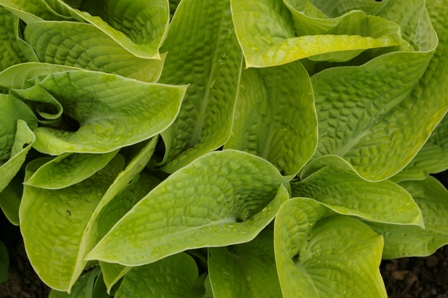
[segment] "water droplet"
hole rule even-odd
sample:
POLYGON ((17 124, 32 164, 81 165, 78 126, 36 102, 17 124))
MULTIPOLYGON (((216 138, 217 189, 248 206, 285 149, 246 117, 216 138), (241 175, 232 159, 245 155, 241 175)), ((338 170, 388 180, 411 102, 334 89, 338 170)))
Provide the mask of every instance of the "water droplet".
POLYGON ((227 275, 230 273, 223 271, 224 274, 227 275))
POLYGON ((247 276, 246 279, 249 283, 251 280, 251 276, 247 276))
POLYGON ((121 136, 117 136, 115 139, 116 142, 121 140, 121 136))

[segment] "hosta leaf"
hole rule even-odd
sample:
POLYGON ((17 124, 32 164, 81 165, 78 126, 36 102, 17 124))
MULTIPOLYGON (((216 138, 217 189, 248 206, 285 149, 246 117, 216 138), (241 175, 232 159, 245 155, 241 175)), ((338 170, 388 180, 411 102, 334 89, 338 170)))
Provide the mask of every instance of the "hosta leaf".
POLYGON ((186 165, 198 157, 223 145, 230 137, 234 108, 238 87, 242 58, 241 51, 237 43, 231 20, 231 16, 229 0, 206 0, 202 1, 190 0, 185 0, 180 3, 172 22, 167 38, 162 49, 168 53, 162 75, 158 82, 177 85, 189 83, 189 86, 178 117, 171 127, 161 134, 167 148, 163 162, 165 171, 172 172, 186 165))
POLYGON ((406 166, 422 146, 432 131, 445 114, 448 107, 448 98, 439 93, 446 75, 442 69, 436 70, 444 65, 439 58, 440 46, 430 62, 437 40, 424 8, 420 15, 419 35, 425 34, 425 40, 420 41, 421 52, 397 52, 380 56, 361 66, 332 68, 318 73, 311 78, 315 92, 315 97, 319 123, 319 142, 314 159, 323 158, 327 155, 339 157, 365 179, 373 181, 383 180, 395 174, 406 166))
POLYGON ((282 290, 284 297, 371 297, 388 297, 379 271, 383 241, 382 237, 376 234, 366 225, 352 218, 338 215, 330 216, 328 209, 313 200, 296 198, 288 201, 281 208, 275 221, 274 230, 274 244, 276 264, 282 290))
POLYGON ((276 166, 279 170, 287 175, 296 175, 313 154, 317 143, 317 122, 314 105, 313 93, 306 71, 299 61, 283 66, 260 69, 250 69, 242 71, 240 86, 235 111, 234 122, 231 137, 224 148, 232 148, 245 151, 263 157, 276 166))
POLYGON ((0 5, 6 8, 22 19, 27 23, 45 20, 58 20, 63 19, 66 17, 57 14, 54 10, 50 8, 44 0, 36 0, 32 1, 22 0, 0 0, 0 5))
POLYGON ((15 136, 13 134, 13 142, 12 147, 10 150, 10 158, 6 161, 0 161, 0 192, 4 190, 10 182, 20 169, 25 160, 27 154, 30 149, 35 141, 35 136, 28 126, 26 122, 22 120, 17 120, 17 128, 15 136))
POLYGON ((55 158, 38 169, 24 184, 35 187, 49 189, 58 189, 70 186, 80 182, 90 177, 107 165, 118 152, 118 149, 109 153, 103 154, 64 154, 55 158))
POLYGON ((52 128, 40 127, 35 130, 36 140, 34 147, 39 151, 52 155, 58 155, 69 152, 86 153, 106 153, 150 138, 167 128, 174 120, 177 115, 186 87, 182 86, 170 86, 158 84, 140 82, 115 75, 89 71, 73 71, 51 74, 34 86, 28 89, 28 96, 32 96, 34 91, 38 90, 38 86, 42 87, 50 94, 60 102, 64 109, 64 114, 79 122, 80 128, 76 131, 63 131, 52 128))
POLYGON ((23 191, 23 177, 19 177, 22 175, 16 175, 9 183, 0 193, 0 206, 5 216, 13 225, 18 226, 19 224, 19 208, 23 191))
POLYGON ((187 249, 236 244, 250 241, 272 220, 281 204, 289 197, 285 187, 286 181, 273 166, 261 158, 240 151, 226 150, 210 153, 196 160, 173 174, 154 189, 121 219, 87 256, 90 261, 94 259, 110 262, 136 266, 153 262, 165 257, 187 249))
POLYGON ((413 226, 408 226, 390 225, 369 223, 370 227, 378 233, 383 235, 385 243, 383 254, 383 259, 392 259, 410 256, 427 256, 432 254, 441 246, 448 244, 448 192, 442 184, 432 177, 429 177, 421 181, 405 181, 400 183, 413 197, 421 209, 425 223, 425 229, 413 226))
MULTIPOLYGON (((107 166, 88 179, 69 187, 58 190, 52 190, 37 188, 25 185, 23 197, 19 212, 20 216, 20 224, 27 254, 34 269, 42 280, 52 288, 61 291, 69 291, 87 263, 83 258, 86 247, 82 245, 83 235, 92 214, 109 185, 113 182, 118 173, 123 167, 124 162, 122 156, 116 156, 107 166)), ((25 180, 29 178, 45 160, 36 159, 28 164, 25 180)))
POLYGON ((445 116, 432 133, 429 139, 418 153, 405 168, 396 175, 390 178, 392 181, 415 180, 421 180, 426 178, 431 173, 438 173, 448 169, 448 116, 445 116))
POLYGON ((22 53, 16 39, 15 30, 18 20, 10 11, 1 6, 1 1, 0 3, 0 34, 1 38, 0 47, 0 71, 1 71, 11 66, 25 61, 25 57, 22 53))
POLYGON ((369 182, 362 179, 354 173, 350 171, 334 168, 327 167, 318 171, 304 180, 297 182, 291 184, 292 192, 292 196, 297 197, 306 197, 314 199, 340 214, 357 216, 366 220, 374 222, 424 226, 422 215, 419 208, 409 193, 399 186, 391 181, 373 182, 369 182))
POLYGON ((273 242, 273 231, 269 229, 263 231, 254 239, 248 243, 226 247, 209 248, 209 254, 208 269, 214 297, 218 298, 222 297, 229 298, 233 297, 237 298, 242 297, 260 297, 273 298, 282 297, 282 295, 277 273, 275 262, 273 242))
POLYGON ((310 6, 311 1, 314 9, 319 11, 325 15, 323 16, 333 17, 337 17, 352 10, 361 10, 368 14, 373 15, 380 11, 384 9, 385 6, 394 1, 381 1, 359 0, 335 0, 331 1, 321 0, 305 0, 287 0, 288 3, 293 6, 296 10, 301 11, 305 11, 306 14, 309 15, 308 11, 306 8, 310 6))
POLYGON ((353 12, 336 19, 317 19, 313 17, 309 17, 294 9, 290 4, 272 0, 258 0, 252 1, 232 0, 233 19, 238 38, 244 53, 247 67, 262 67, 279 65, 309 57, 319 60, 346 61, 356 56, 364 50, 373 48, 394 46, 400 43, 399 28, 396 24, 381 18, 367 15, 359 11, 353 12))
POLYGON ((35 22, 27 25, 24 32, 25 39, 35 51, 38 57, 40 62, 59 64, 82 68, 88 70, 100 71, 108 73, 112 73, 142 81, 149 82, 153 82, 157 81, 161 74, 165 55, 162 55, 161 59, 145 59, 136 57, 126 50, 112 38, 94 26, 89 24, 70 22, 35 22))
POLYGON ((205 292, 203 285, 203 278, 199 276, 198 268, 193 258, 184 253, 180 253, 147 265, 133 268, 124 278, 115 296, 116 298, 151 297, 181 297, 202 298, 205 292))
POLYGON ((134 55, 141 58, 156 59, 160 59, 159 49, 165 37, 168 26, 170 14, 170 10, 168 0, 151 0, 153 1, 139 0, 130 1, 124 0, 100 0, 96 1, 83 1, 80 6, 74 8, 64 2, 59 1, 60 4, 65 4, 72 16, 80 18, 96 27, 112 38, 124 48, 134 55))

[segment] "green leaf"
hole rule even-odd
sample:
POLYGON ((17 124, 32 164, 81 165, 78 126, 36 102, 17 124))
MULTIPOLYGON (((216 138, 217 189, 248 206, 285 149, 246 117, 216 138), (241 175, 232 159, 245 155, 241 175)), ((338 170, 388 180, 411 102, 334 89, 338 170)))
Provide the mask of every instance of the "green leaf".
POLYGON ((35 51, 40 62, 59 64, 97 71, 116 74, 130 78, 146 82, 156 82, 159 78, 162 71, 165 55, 163 55, 158 59, 148 59, 138 58, 126 50, 118 43, 108 35, 92 25, 83 23, 67 22, 37 22, 26 25, 24 33, 25 39, 35 51))
POLYGON ((184 253, 179 253, 166 258, 154 263, 147 265, 133 268, 124 278, 119 289, 116 293, 115 297, 120 298, 147 297, 145 296, 156 297, 181 297, 202 298, 205 292, 203 285, 203 279, 199 275, 198 268, 193 258, 184 253))
POLYGON ((407 225, 416 225, 424 227, 422 215, 418 206, 408 192, 396 184, 390 181, 374 182, 369 182, 362 179, 353 172, 329 167, 325 167, 302 181, 291 184, 292 192, 292 196, 297 197, 306 197, 314 199, 327 207, 340 214, 357 216, 368 221, 383 223, 389 223, 407 225))
POLYGON ((0 71, 2 71, 10 66, 20 63, 25 61, 25 58, 21 51, 16 39, 15 30, 18 22, 18 18, 13 15, 9 10, 0 5, 0 34, 1 38, 0 47, 0 71))
MULTIPOLYGON (((64 114, 79 122, 80 128, 76 131, 64 131, 52 128, 40 127, 35 130, 36 138, 34 148, 44 153, 52 155, 58 155, 69 152, 86 153, 106 153, 150 138, 167 128, 174 120, 179 110, 182 99, 185 93, 186 86, 172 86, 150 83, 146 83, 110 74, 88 71, 74 70, 61 73, 50 74, 44 79, 28 89, 26 94, 30 97, 42 87, 64 107, 64 114)), ((21 96, 25 96, 24 91, 21 96)))
POLYGON ((428 48, 418 52, 398 52, 380 56, 361 66, 332 68, 322 71, 311 78, 315 92, 316 106, 319 123, 319 142, 314 159, 325 158, 325 155, 337 156, 363 178, 372 181, 383 180, 392 176, 405 167, 423 145, 431 132, 446 113, 448 101, 439 94, 432 94, 434 89, 440 89, 442 81, 437 78, 443 70, 433 72, 434 67, 441 65, 433 58, 430 62, 437 40, 424 10, 421 15, 421 34, 426 34, 427 44, 420 44, 428 48), (429 71, 424 72, 427 66, 429 71))
POLYGON ((87 256, 87 260, 98 260, 135 266, 154 262, 165 257, 188 249, 215 246, 222 246, 247 242, 251 240, 272 220, 280 206, 289 196, 284 186, 288 183, 271 164, 260 158, 240 151, 226 150, 207 154, 174 173, 154 189, 118 222, 87 256))
POLYGON ((352 218, 338 215, 332 217, 329 210, 322 205, 310 199, 297 198, 288 201, 282 205, 275 221, 274 230, 274 242, 275 256, 280 283, 284 297, 373 297, 388 297, 379 271, 383 241, 382 237, 376 234, 366 225, 352 218))
POLYGON ((6 247, 3 242, 0 241, 0 284, 7 281, 8 280, 9 260, 9 256, 8 251, 6 247))
POLYGON ((178 117, 171 127, 162 133, 166 149, 165 157, 162 163, 164 171, 173 172, 201 156, 222 146, 230 138, 235 101, 237 95, 242 59, 242 55, 236 39, 232 24, 229 0, 206 0, 202 1, 190 0, 183 0, 179 5, 170 27, 169 33, 162 49, 168 53, 162 75, 159 82, 176 85, 189 84, 189 86, 178 117))
MULTIPOLYGON (((118 173, 123 167, 124 162, 122 156, 116 156, 107 166, 89 178, 77 184, 66 188, 55 190, 36 188, 25 185, 22 201, 19 212, 21 229, 27 254, 33 267, 41 279, 53 289, 61 291, 69 291, 88 262, 83 260, 86 248, 83 244, 82 240, 90 218, 92 214, 109 185, 113 182, 118 173)), ((29 178, 47 159, 37 159, 27 164, 25 180, 29 178)))
POLYGON ((283 173, 287 175, 296 175, 314 153, 317 142, 317 122, 312 89, 307 72, 299 62, 295 62, 283 66, 260 69, 250 69, 242 71, 240 86, 236 105, 231 139, 225 144, 225 148, 232 148, 245 151, 263 157, 272 163, 283 173))
POLYGON ((400 183, 413 197, 419 206, 422 212, 425 225, 425 229, 414 226, 405 226, 368 223, 372 229, 384 236, 385 246, 384 244, 383 259, 392 259, 411 256, 428 256, 434 253, 441 246, 448 244, 448 192, 442 184, 432 177, 429 177, 421 181, 405 181, 400 183))
POLYGON ((233 297, 260 297, 273 298, 282 297, 282 295, 276 268, 275 262, 273 242, 273 232, 270 228, 263 231, 254 239, 248 243, 226 247, 209 248, 209 256, 208 267, 210 279, 214 295, 217 298, 224 297, 228 298, 233 297))
POLYGON ((39 168, 29 179, 24 182, 25 185, 47 189, 58 189, 67 187, 78 183, 90 177, 107 165, 114 157, 118 153, 118 149, 109 153, 103 154, 64 154, 57 157, 39 168))
POLYGON ((36 0, 32 1, 22 0, 0 0, 0 6, 2 6, 9 10, 22 19, 27 23, 30 23, 43 20, 59 20, 65 18, 65 17, 57 14, 54 10, 50 8, 44 0, 36 0))
POLYGON ((100 277, 101 272, 99 266, 90 271, 87 272, 81 276, 79 278, 74 285, 70 293, 62 292, 53 289, 50 293, 49 298, 99 298, 92 295, 95 283, 100 277))
POLYGON ((115 40, 119 44, 128 51, 137 57, 151 59, 160 59, 159 49, 166 36, 169 22, 170 10, 168 0, 154 0, 150 1, 142 0, 136 0, 132 1, 124 0, 99 0, 94 2, 88 1, 83 1, 80 7, 73 7, 61 1, 58 3, 65 5, 71 16, 81 19, 93 25, 115 40))
MULTIPOLYGON (((10 150, 10 156, 8 160, 4 163, 0 162, 0 192, 6 188, 10 182, 20 169, 25 160, 27 154, 30 149, 35 141, 35 136, 28 126, 26 122, 22 120, 17 120, 17 129, 15 135, 12 136, 13 140, 12 148, 10 150)), ((10 136, 6 133, 2 132, 3 138, 10 136)), ((4 129, 4 127, 0 127, 0 131, 4 129)), ((0 114, 3 117, 0 121, 6 119, 0 114)))
POLYGON ((0 206, 6 218, 15 226, 19 226, 19 208, 23 191, 23 177, 20 175, 16 175, 9 183, 0 193, 0 206))
POLYGON ((364 50, 373 48, 394 46, 400 44, 399 27, 392 22, 373 16, 369 16, 362 12, 355 11, 335 19, 316 19, 296 10, 289 4, 283 5, 280 1, 266 0, 245 1, 241 0, 232 0, 232 15, 237 35, 245 57, 247 67, 263 67, 280 65, 308 57, 319 60, 346 61, 356 56, 364 50))

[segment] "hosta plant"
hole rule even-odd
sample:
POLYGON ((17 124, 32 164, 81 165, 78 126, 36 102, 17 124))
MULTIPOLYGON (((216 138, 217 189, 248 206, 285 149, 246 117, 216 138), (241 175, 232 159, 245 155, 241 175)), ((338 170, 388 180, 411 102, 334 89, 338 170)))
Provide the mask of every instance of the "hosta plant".
MULTIPOLYGON (((444 0, 200 0, 97 0, 0 0, 0 204, 8 220, 20 227, 29 260, 42 281, 52 288, 51 297, 387 297, 378 267, 381 259, 428 255, 448 242, 448 191, 431 175, 448 169, 448 67, 448 2, 444 0)), ((5 261, 6 252, 2 248, 0 258, 5 261)))

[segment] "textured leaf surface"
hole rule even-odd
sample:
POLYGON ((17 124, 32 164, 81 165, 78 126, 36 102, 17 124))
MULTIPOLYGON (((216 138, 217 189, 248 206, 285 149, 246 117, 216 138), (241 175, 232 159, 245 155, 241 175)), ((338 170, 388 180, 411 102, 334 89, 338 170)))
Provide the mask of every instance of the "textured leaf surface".
POLYGON ((133 268, 124 278, 115 296, 118 298, 124 298, 143 297, 147 296, 154 297, 172 297, 174 298, 181 297, 202 298, 205 292, 205 290, 202 284, 203 279, 199 277, 198 268, 193 258, 184 253, 179 253, 148 265, 133 268))
POLYGON ((287 201, 281 208, 275 221, 274 234, 274 245, 277 268, 281 286, 284 297, 375 297, 388 297, 378 268, 381 260, 381 254, 383 243, 382 237, 376 234, 366 225, 352 218, 338 215, 328 217, 330 211, 322 205, 312 200, 298 198, 287 201))
MULTIPOLYGON (((446 78, 446 73, 442 68, 446 63, 445 52, 445 43, 442 39, 436 52, 430 61, 437 41, 424 7, 419 13, 419 26, 414 40, 421 50, 414 52, 399 52, 383 55, 359 67, 345 67, 328 69, 317 74, 312 77, 319 123, 319 142, 315 158, 327 155, 339 156, 352 167, 363 178, 374 181, 383 180, 395 174, 408 164, 422 146, 432 131, 445 114, 448 106, 448 98, 443 95, 446 78)), ((439 16, 432 17, 437 32, 441 37, 445 27, 440 26, 447 20, 444 5, 436 12, 439 16)))
POLYGON ((273 242, 273 232, 271 228, 263 231, 254 239, 248 243, 226 247, 209 248, 208 269, 214 297, 218 298, 223 297, 229 298, 248 297, 260 297, 273 298, 282 297, 282 295, 277 273, 275 262, 273 242))
POLYGON ((73 185, 86 179, 93 175, 107 165, 118 152, 118 149, 109 153, 103 154, 65 154, 57 157, 39 168, 29 179, 24 182, 27 185, 40 188, 49 189, 59 189, 73 185))
MULTIPOLYGON (((83 1, 80 7, 71 7, 67 3, 65 8, 69 10, 70 15, 81 19, 93 25, 102 31, 124 47, 128 51, 138 57, 152 59, 159 59, 159 49, 165 37, 168 26, 170 13, 168 0, 155 0, 151 1, 141 0, 130 1, 124 0, 99 0, 94 2, 88 1, 83 1)), ((65 4, 61 0, 59 4, 65 4)))
POLYGON ((242 60, 242 55, 236 39, 232 24, 229 0, 206 0, 202 1, 190 0, 185 0, 180 3, 170 26, 169 33, 162 49, 168 52, 160 82, 175 85, 189 84, 189 86, 178 117, 171 127, 162 133, 163 140, 167 149, 163 162, 165 171, 173 172, 206 153, 216 149, 223 145, 230 137, 234 108, 239 82, 239 76, 242 60))
MULTIPOLYGON (((83 258, 85 248, 82 244, 83 235, 92 213, 109 186, 123 167, 123 158, 117 155, 108 166, 91 177, 73 186, 58 190, 49 190, 25 186, 21 205, 19 210, 21 231, 23 236, 27 254, 34 269, 42 280, 48 285, 57 290, 62 291, 69 291, 87 263, 83 258)), ((29 163, 27 167, 26 180, 45 160, 36 159, 29 163)))
POLYGON ((306 71, 298 61, 284 66, 274 67, 263 69, 249 69, 242 72, 231 137, 224 147, 242 150, 263 157, 272 163, 282 172, 287 175, 296 175, 313 154, 317 143, 317 122, 314 104, 313 92, 306 71))
POLYGON ((432 254, 441 246, 448 244, 448 192, 442 184, 432 177, 429 177, 421 181, 405 181, 400 183, 413 197, 421 209, 425 223, 425 230, 419 227, 377 224, 369 223, 370 226, 378 233, 383 235, 385 243, 383 254, 383 259, 392 259, 410 256, 427 256, 432 254))
POLYGON ((52 290, 50 293, 49 298, 100 298, 98 297, 92 296, 96 280, 100 277, 101 272, 98 267, 92 270, 87 272, 81 276, 79 278, 74 285, 70 293, 63 292, 55 290, 52 290))
POLYGON ((297 197, 308 197, 320 202, 329 208, 340 214, 357 216, 368 221, 409 225, 415 225, 424 226, 422 215, 420 209, 408 192, 396 184, 390 181, 374 182, 369 182, 362 179, 354 173, 350 171, 327 167, 320 170, 302 181, 291 184, 292 192, 292 196, 297 197))
POLYGON ((36 22, 27 25, 24 32, 25 40, 29 43, 36 53, 38 58, 41 62, 58 64, 86 69, 90 70, 116 74, 142 81, 149 82, 156 82, 161 75, 165 54, 159 59, 147 59, 139 58, 127 51, 111 37, 94 26, 89 24, 72 22, 36 22))
POLYGON ((6 8, 11 11, 22 19, 27 23, 29 23, 44 20, 60 20, 62 16, 58 15, 55 11, 50 8, 44 0, 26 1, 28 0, 0 0, 0 5, 6 8))
POLYGON ((0 41, 0 71, 1 71, 12 65, 20 63, 25 61, 25 58, 20 49, 17 43, 15 33, 15 26, 17 25, 18 19, 9 11, 3 7, 2 7, 0 2, 0 41))
POLYGON ((273 166, 261 158, 240 151, 224 150, 226 151, 209 153, 173 174, 154 189, 120 220, 87 256, 90 261, 94 259, 110 262, 136 266, 153 262, 165 257, 187 249, 215 246, 222 246, 246 242, 251 240, 272 220, 281 204, 289 197, 286 189, 282 186, 286 181, 273 166))
POLYGON ((279 1, 269 0, 258 0, 252 1, 232 0, 233 20, 239 41, 245 56, 247 67, 264 67, 285 64, 297 60, 309 57, 319 60, 345 61, 349 60, 364 50, 372 48, 385 47, 396 45, 400 42, 399 34, 399 27, 395 24, 384 19, 367 15, 359 11, 350 13, 337 19, 318 19, 306 16, 303 12, 299 12, 290 5, 285 5, 279 1))
POLYGON ((103 153, 110 152, 119 148, 137 143, 150 138, 167 128, 174 120, 179 110, 186 87, 182 86, 172 86, 141 82, 110 74, 78 70, 52 74, 29 89, 29 96, 39 89, 35 86, 43 87, 48 93, 59 101, 63 107, 65 114, 78 121, 80 127, 76 132, 59 130, 51 128, 40 127, 35 130, 36 140, 34 147, 39 151, 52 155, 59 155, 67 152, 90 153, 103 153))

